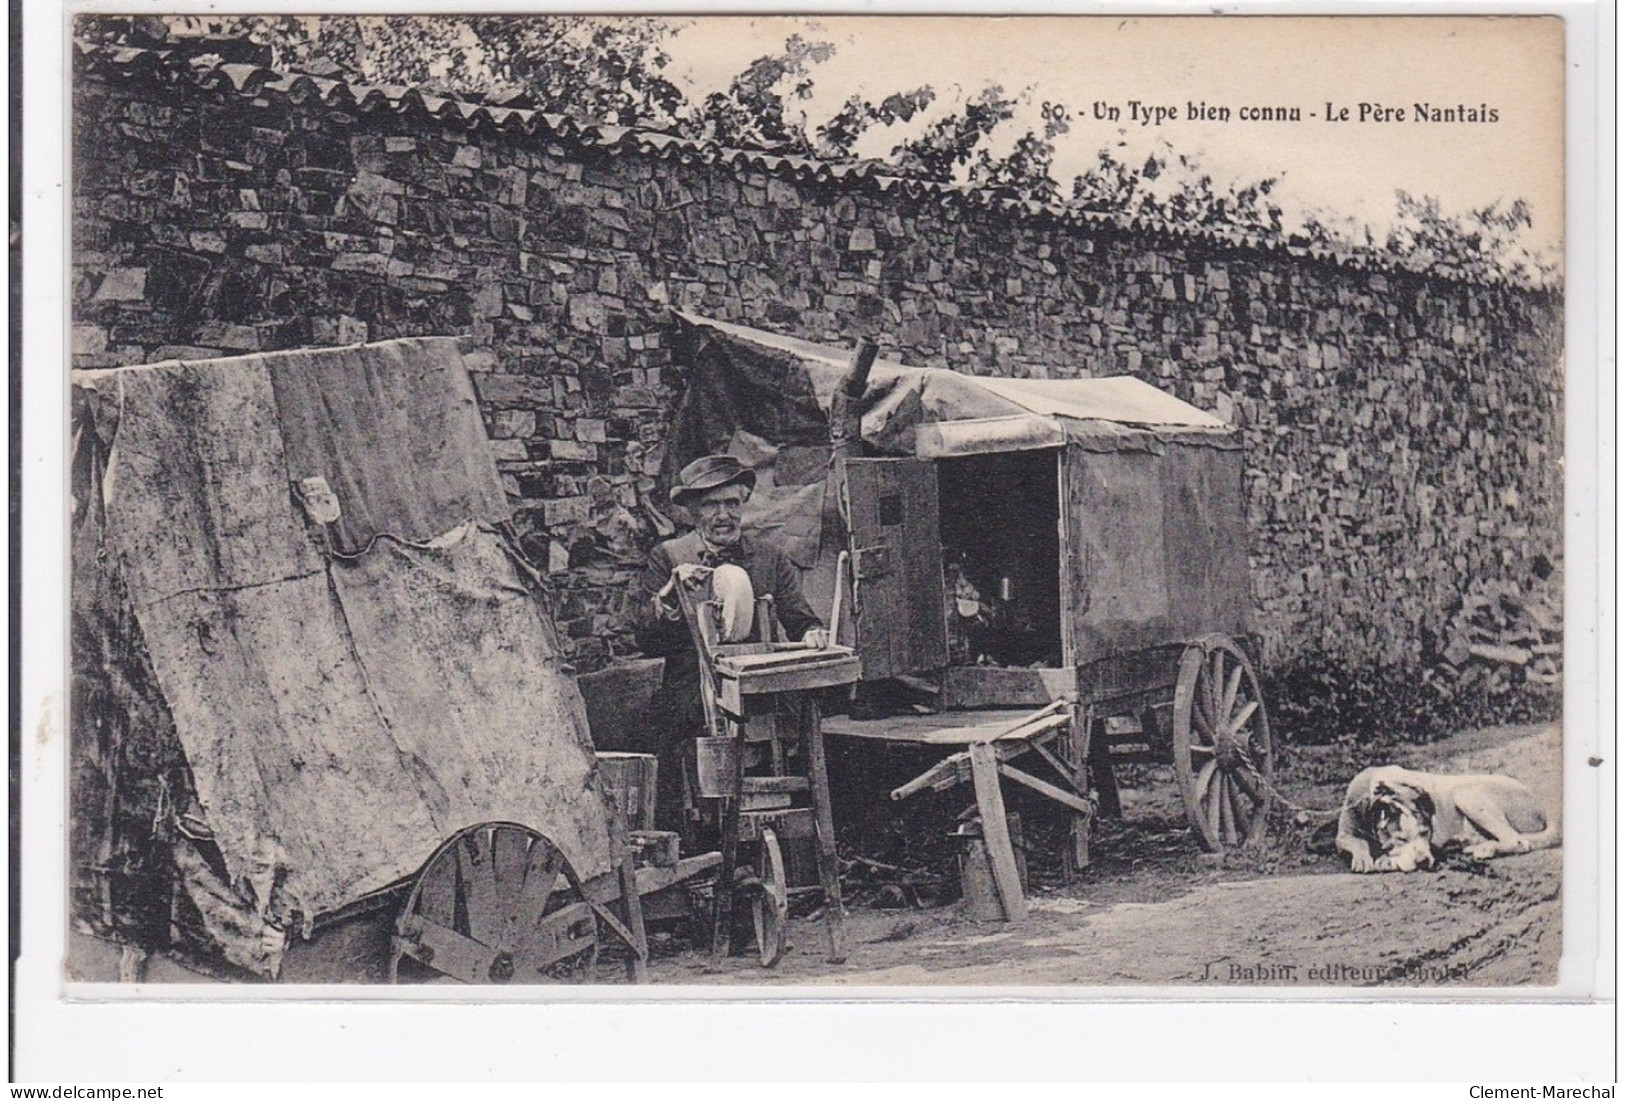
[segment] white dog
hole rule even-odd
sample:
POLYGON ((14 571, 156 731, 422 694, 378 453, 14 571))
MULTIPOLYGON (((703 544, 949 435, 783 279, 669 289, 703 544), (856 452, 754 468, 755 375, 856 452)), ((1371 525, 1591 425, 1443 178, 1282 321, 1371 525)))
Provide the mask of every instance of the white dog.
POLYGON ((1531 791, 1522 783, 1505 775, 1442 775, 1389 766, 1365 769, 1349 783, 1338 822, 1336 848, 1349 856, 1353 872, 1412 871, 1433 866, 1438 850, 1458 848, 1478 860, 1556 846, 1560 840, 1558 828, 1548 817, 1531 791))

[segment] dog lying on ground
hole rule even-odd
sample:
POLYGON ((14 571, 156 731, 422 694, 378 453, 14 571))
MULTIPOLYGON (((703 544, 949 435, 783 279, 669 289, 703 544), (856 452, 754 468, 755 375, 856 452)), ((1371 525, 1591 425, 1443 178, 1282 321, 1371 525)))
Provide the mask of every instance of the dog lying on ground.
POLYGON ((1364 769, 1352 780, 1345 795, 1338 822, 1335 847, 1348 855, 1354 873, 1409 871, 1431 867, 1441 852, 1458 850, 1477 860, 1557 846, 1560 840, 1557 826, 1551 822, 1532 792, 1521 782, 1503 775, 1441 775, 1391 766, 1364 769))

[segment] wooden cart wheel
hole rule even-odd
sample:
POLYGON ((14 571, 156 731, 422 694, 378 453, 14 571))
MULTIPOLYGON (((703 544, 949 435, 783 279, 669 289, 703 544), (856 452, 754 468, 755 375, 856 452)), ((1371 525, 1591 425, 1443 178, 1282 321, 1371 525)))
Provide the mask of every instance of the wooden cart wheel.
POLYGON ((1225 635, 1209 635, 1187 648, 1181 659, 1174 696, 1172 746, 1174 764, 1190 823, 1204 850, 1215 851, 1260 840, 1265 834, 1272 800, 1273 752, 1267 717, 1256 676, 1247 656, 1225 635))
POLYGON ((391 981, 397 981, 400 960, 405 957, 465 983, 530 983, 547 980, 562 964, 595 960, 598 946, 598 908, 584 898, 578 875, 558 848, 536 831, 514 823, 487 823, 460 830, 438 848, 420 872, 397 919, 390 970, 391 981))
POLYGON ((763 967, 773 967, 782 957, 787 947, 788 913, 788 898, 784 862, 776 835, 772 829, 763 829, 756 869, 759 885, 753 896, 752 913, 760 959, 763 967))

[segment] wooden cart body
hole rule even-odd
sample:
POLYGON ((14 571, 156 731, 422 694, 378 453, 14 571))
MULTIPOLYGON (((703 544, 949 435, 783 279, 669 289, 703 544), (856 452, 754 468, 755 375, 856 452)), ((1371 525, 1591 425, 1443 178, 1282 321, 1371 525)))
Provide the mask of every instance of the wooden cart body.
POLYGON ((746 509, 745 527, 789 544, 815 606, 828 606, 839 551, 850 551, 856 615, 840 640, 858 650, 867 682, 949 668, 943 550, 955 508, 954 471, 1005 464, 1021 482, 1048 481, 1047 532, 1032 518, 974 514, 969 525, 1030 524, 1013 535, 1017 542, 1045 545, 1043 558, 1030 546, 1018 581, 1049 584, 1058 595, 1058 652, 1038 670, 981 668, 950 679, 953 706, 1022 706, 1061 669, 1073 671, 1082 698, 1118 692, 1128 683, 1166 679, 1166 652, 1215 632, 1242 639, 1252 632, 1241 433, 1223 420, 1132 377, 1053 380, 991 378, 878 361, 861 404, 862 455, 830 462, 827 414, 849 352, 683 313, 680 352, 697 379, 678 415, 666 466, 674 470, 694 454, 730 449, 758 469, 759 487, 746 509))
MULTIPOLYGON (((862 446, 834 448, 828 422, 852 354, 799 340, 682 314, 679 347, 695 378, 666 459, 674 468, 693 452, 731 450, 758 468, 759 486, 744 519, 748 528, 789 540, 806 572, 806 589, 820 600, 835 585, 836 556, 849 554, 853 612, 851 631, 842 633, 861 658, 865 681, 903 680, 938 689, 938 704, 947 711, 1034 708, 1068 696, 1078 709, 1069 749, 1074 795, 1086 788, 1085 764, 1109 787, 1111 761, 1168 760, 1181 768, 1188 806, 1203 810, 1213 772, 1204 761, 1221 757, 1230 765, 1235 732, 1215 730, 1234 716, 1245 726, 1264 724, 1252 663, 1251 593, 1241 433, 1222 420, 1131 376, 1058 380, 986 377, 876 362, 857 408, 862 446), (984 558, 1005 560, 997 585, 1028 593, 1044 624, 1031 653, 991 666, 950 654, 948 623, 958 589, 946 579, 955 542, 972 544, 984 558)), ((1234 830, 1228 799, 1209 846, 1261 826, 1268 800, 1268 751, 1236 766, 1259 796, 1246 830, 1234 830)))

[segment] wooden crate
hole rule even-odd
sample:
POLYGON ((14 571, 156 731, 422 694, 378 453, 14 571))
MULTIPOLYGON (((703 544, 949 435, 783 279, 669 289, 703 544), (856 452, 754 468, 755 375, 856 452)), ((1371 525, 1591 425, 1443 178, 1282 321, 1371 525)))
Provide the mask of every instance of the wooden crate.
POLYGON ((647 754, 601 751, 596 754, 600 773, 620 808, 629 830, 650 831, 654 829, 657 791, 657 775, 658 763, 655 756, 647 754))

